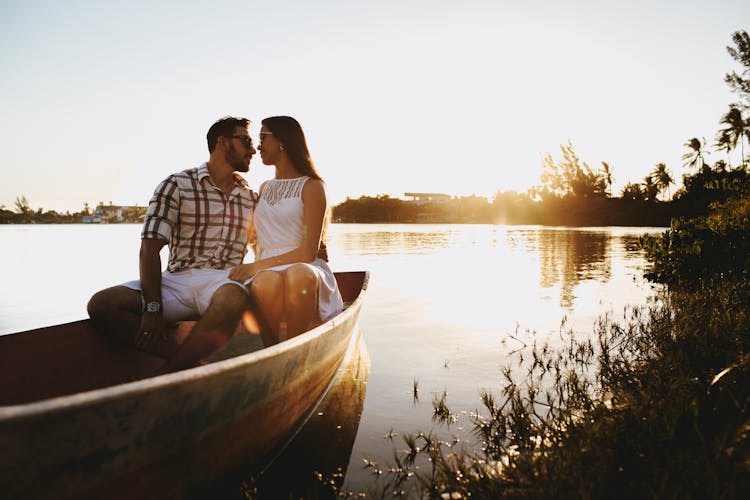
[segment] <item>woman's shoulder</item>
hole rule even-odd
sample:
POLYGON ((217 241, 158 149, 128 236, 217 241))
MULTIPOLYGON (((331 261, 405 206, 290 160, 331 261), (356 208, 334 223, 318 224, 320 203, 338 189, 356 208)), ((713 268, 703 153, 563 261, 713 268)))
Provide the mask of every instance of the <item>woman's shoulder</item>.
POLYGON ((303 192, 306 191, 325 191, 325 185, 324 180, 310 177, 307 177, 303 187, 303 192))
POLYGON ((304 176, 303 179, 305 179, 305 185, 325 186, 325 182, 321 179, 308 176, 304 176))
POLYGON ((303 187, 301 195, 303 199, 316 199, 325 200, 326 194, 325 184, 323 180, 314 178, 308 178, 303 187))

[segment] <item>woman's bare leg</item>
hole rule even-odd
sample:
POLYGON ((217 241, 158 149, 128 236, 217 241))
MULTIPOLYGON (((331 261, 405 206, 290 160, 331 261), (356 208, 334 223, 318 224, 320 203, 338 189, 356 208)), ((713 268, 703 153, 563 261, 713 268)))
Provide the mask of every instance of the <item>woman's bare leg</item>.
POLYGON ((291 338, 307 330, 318 315, 318 291, 319 279, 317 275, 307 264, 295 264, 286 270, 284 274, 284 311, 286 315, 288 337, 291 338))
POLYGON ((282 320, 284 308, 284 281, 280 272, 272 271, 260 271, 253 279, 250 285, 250 291, 256 305, 257 312, 263 315, 264 320, 275 339, 262 338, 266 346, 279 342, 280 324, 282 320))

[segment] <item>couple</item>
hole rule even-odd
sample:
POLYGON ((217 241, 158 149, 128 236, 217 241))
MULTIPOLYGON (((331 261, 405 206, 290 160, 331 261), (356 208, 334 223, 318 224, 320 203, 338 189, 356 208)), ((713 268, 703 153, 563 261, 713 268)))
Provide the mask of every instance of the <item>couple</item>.
POLYGON ((257 197, 238 172, 248 172, 251 158, 257 152, 248 131, 250 121, 244 118, 226 117, 213 124, 207 134, 209 161, 198 167, 171 175, 157 187, 149 204, 141 236, 140 279, 100 291, 88 303, 89 316, 99 330, 108 335, 169 358, 157 373, 165 373, 194 366, 229 340, 246 310, 252 310, 263 326, 261 333, 266 346, 299 334, 335 315, 344 307, 332 272, 326 262, 324 238, 327 209, 325 187, 312 162, 301 126, 293 117, 278 116, 263 119, 258 148, 264 165, 275 165, 275 177, 262 183, 257 197), (177 322, 199 316, 199 320, 182 342, 167 327, 177 322), (169 262, 163 274, 159 252, 165 244, 169 246, 169 262), (242 263, 250 243, 255 245, 255 262, 242 263))

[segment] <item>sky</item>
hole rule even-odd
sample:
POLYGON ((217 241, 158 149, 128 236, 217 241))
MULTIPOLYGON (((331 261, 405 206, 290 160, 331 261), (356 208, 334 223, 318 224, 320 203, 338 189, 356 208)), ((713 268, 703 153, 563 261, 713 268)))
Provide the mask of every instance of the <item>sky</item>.
MULTIPOLYGON (((726 51, 734 31, 750 29, 750 2, 743 0, 584 1, 526 0, 277 1, 71 1, 0 0, 0 147, 3 152, 0 204, 12 210, 16 196, 25 196, 32 208, 78 211, 87 203, 146 204, 158 182, 170 174, 207 161, 206 132, 215 119, 228 115, 249 117, 256 140, 262 117, 284 114, 297 117, 305 131, 313 160, 327 184, 331 204, 365 195, 403 196, 406 191, 491 196, 497 191, 524 191, 539 183, 543 156, 548 152, 559 158, 559 145, 571 140, 578 155, 594 169, 606 161, 614 171, 614 192, 629 182, 638 182, 662 161, 678 179, 686 172, 681 159, 688 138, 705 137, 710 145, 730 102, 737 101, 724 82, 725 73, 739 68, 726 51)), ((273 169, 254 157, 247 177, 252 187, 273 176, 273 169)), ((708 160, 726 159, 726 153, 715 153, 708 160)))

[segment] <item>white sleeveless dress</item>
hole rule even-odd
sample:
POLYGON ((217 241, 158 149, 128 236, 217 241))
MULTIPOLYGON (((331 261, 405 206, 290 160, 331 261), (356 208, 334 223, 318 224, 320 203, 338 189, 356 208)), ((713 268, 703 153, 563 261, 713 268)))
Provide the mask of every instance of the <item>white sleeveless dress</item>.
MULTIPOLYGON (((260 189, 260 197, 254 212, 254 224, 257 237, 256 250, 256 259, 272 257, 291 251, 301 245, 303 234, 303 201, 301 195, 303 187, 309 176, 290 179, 271 179, 264 182, 260 189)), ((326 321, 343 310, 343 303, 333 273, 325 260, 317 258, 311 265, 319 277, 318 304, 320 319, 326 321)), ((288 269, 293 263, 269 268, 269 270, 280 271, 288 269)))

